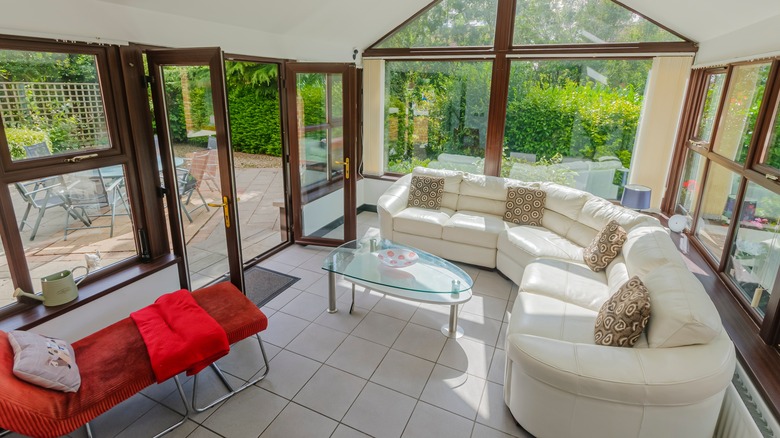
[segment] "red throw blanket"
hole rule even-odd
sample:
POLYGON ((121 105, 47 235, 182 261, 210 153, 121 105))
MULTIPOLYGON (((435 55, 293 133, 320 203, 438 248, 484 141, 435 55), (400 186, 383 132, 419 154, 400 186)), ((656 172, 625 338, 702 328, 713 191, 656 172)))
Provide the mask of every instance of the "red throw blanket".
POLYGON ((188 375, 193 375, 229 352, 230 348, 226 332, 194 299, 189 291, 183 289, 160 297, 153 304, 130 314, 130 318, 134 321, 146 345, 157 382, 161 383, 181 372, 186 370, 188 375))

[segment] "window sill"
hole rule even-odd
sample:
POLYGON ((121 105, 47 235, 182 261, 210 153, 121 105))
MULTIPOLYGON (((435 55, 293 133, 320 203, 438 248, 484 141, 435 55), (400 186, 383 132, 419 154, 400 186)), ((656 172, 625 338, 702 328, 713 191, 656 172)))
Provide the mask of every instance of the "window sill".
POLYGON ((10 309, 9 315, 0 319, 0 330, 6 331, 15 330, 27 330, 37 325, 55 318, 124 287, 140 279, 148 276, 179 262, 179 258, 172 254, 167 254, 149 263, 133 263, 122 269, 112 272, 111 274, 79 287, 79 295, 77 299, 64 305, 53 307, 46 307, 41 304, 17 311, 10 309))
POLYGON ((386 174, 378 175, 362 175, 362 177, 366 179, 370 179, 386 181, 394 182, 404 176, 404 174, 384 173, 386 174))

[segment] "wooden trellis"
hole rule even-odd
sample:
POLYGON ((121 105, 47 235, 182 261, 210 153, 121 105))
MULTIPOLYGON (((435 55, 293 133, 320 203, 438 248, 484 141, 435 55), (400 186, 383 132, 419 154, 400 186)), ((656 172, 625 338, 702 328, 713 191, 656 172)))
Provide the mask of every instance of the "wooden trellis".
POLYGON ((78 143, 80 147, 91 147, 107 142, 107 125, 100 87, 98 83, 10 82, 0 82, 0 115, 6 127, 26 128, 48 130, 59 121, 71 118, 76 119, 73 125, 72 140, 78 143))

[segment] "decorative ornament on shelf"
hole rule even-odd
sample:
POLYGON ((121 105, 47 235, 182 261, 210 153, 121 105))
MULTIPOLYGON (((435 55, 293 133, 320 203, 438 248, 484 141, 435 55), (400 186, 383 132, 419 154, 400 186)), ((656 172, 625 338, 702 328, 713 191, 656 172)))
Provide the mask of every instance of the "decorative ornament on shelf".
POLYGON ((16 289, 13 294, 14 297, 22 296, 43 302, 44 306, 50 307, 65 304, 78 298, 78 284, 84 280, 88 275, 91 269, 97 268, 101 257, 99 251, 94 254, 85 254, 86 266, 77 266, 70 270, 64 270, 41 278, 42 295, 25 292, 20 288, 16 289), (83 269, 87 272, 76 283, 73 273, 78 269, 83 269))

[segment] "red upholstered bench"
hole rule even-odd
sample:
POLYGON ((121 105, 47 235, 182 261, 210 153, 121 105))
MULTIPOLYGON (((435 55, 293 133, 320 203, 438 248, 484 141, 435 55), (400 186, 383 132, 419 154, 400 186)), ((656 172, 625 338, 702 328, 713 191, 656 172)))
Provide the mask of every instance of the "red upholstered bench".
MULTIPOLYGON (((7 334, 0 331, 0 428, 35 437, 55 437, 67 434, 86 424, 90 436, 89 421, 156 382, 145 345, 136 326, 130 318, 126 318, 74 343, 73 346, 82 381, 79 391, 75 393, 65 393, 36 386, 18 379, 13 374, 13 351, 7 339, 7 334)), ((268 372, 268 361, 258 333, 267 328, 268 321, 265 315, 234 286, 229 283, 222 283, 193 292, 193 298, 226 330, 230 345, 256 334, 264 360, 264 372, 237 390, 228 387, 229 393, 209 406, 217 403, 262 379, 268 372)), ((185 414, 182 420, 161 433, 166 433, 186 421, 189 413, 189 407, 179 380, 175 378, 177 388, 185 406, 185 414)), ((198 388, 193 387, 193 400, 198 388)))

